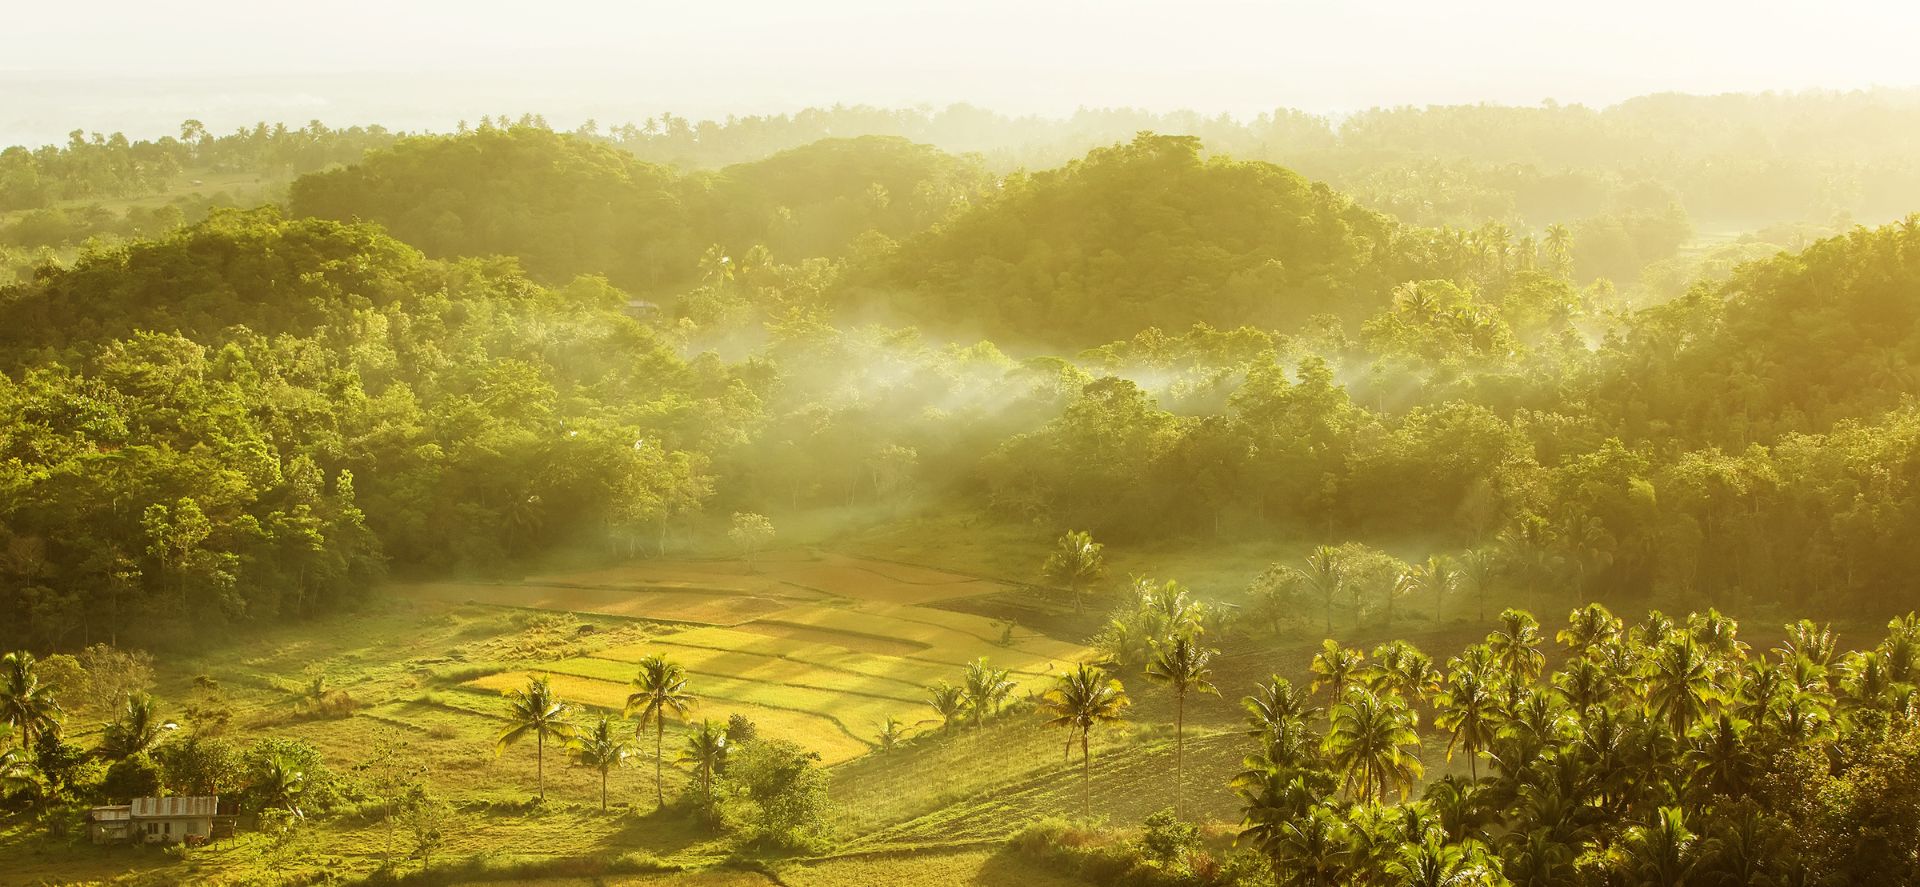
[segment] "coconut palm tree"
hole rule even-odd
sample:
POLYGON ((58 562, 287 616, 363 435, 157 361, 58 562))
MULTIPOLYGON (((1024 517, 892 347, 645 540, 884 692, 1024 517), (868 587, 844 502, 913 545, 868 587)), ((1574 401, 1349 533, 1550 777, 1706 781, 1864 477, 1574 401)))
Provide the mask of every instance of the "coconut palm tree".
POLYGON ((1419 740, 1411 712, 1404 701, 1396 696, 1378 696, 1364 687, 1350 687, 1343 699, 1330 713, 1329 731, 1323 745, 1328 761, 1337 771, 1345 774, 1344 785, 1348 791, 1363 802, 1384 798, 1389 787, 1398 788, 1402 799, 1423 770, 1418 758, 1419 740))
POLYGON ((927 688, 929 703, 942 716, 942 730, 951 730, 966 712, 966 695, 963 688, 952 686, 944 680, 927 688))
POLYGON ((1538 677, 1545 663, 1545 655, 1540 649, 1542 638, 1538 623, 1529 612, 1510 608, 1500 614, 1496 630, 1488 635, 1487 644, 1497 661, 1505 670, 1529 682, 1538 677))
POLYGON ((698 775, 705 812, 711 817, 714 809, 713 776, 723 765, 730 748, 724 725, 717 725, 708 720, 703 720, 690 734, 686 745, 678 757, 679 762, 691 765, 698 775))
POLYGON ((1211 661, 1216 651, 1199 645, 1190 634, 1182 634, 1166 644, 1159 645, 1145 672, 1149 679, 1168 686, 1173 692, 1176 705, 1176 814, 1180 811, 1184 794, 1184 716, 1188 693, 1219 695, 1216 687, 1209 681, 1212 675, 1211 661))
POLYGON ((640 662, 638 672, 631 684, 636 690, 627 697, 624 713, 630 717, 638 715, 636 730, 643 730, 650 722, 656 729, 656 805, 664 808, 663 769, 664 725, 668 717, 684 718, 697 699, 687 690, 688 678, 682 666, 661 656, 651 654, 640 662))
POLYGON ((983 728, 986 717, 995 714, 1001 704, 1014 688, 1014 682, 1009 679, 1009 670, 992 667, 984 656, 967 665, 964 681, 964 693, 977 730, 983 728))
POLYGON ((1568 627, 1556 633, 1556 640, 1565 645, 1575 657, 1594 657, 1607 645, 1618 641, 1623 631, 1623 623, 1601 604, 1593 603, 1574 611, 1570 614, 1568 627))
POLYGON ((1376 693, 1388 693, 1401 696, 1412 705, 1424 703, 1441 688, 1441 676, 1433 664, 1431 658, 1407 641, 1395 640, 1376 647, 1372 652, 1372 664, 1364 676, 1364 683, 1376 693))
POLYGON ((1324 805, 1316 805, 1307 814, 1283 825, 1275 840, 1272 855, 1277 884, 1287 887, 1330 887, 1348 883, 1348 828, 1338 814, 1324 805))
POLYGON ((22 794, 37 796, 43 791, 45 784, 43 776, 35 765, 29 760, 25 748, 8 747, 0 750, 0 797, 22 794))
POLYGON ((1695 834, 1687 828, 1681 810, 1676 807, 1661 807, 1649 822, 1628 829, 1621 843, 1623 874, 1629 878, 1629 883, 1646 887, 1677 887, 1685 883, 1700 861, 1699 842, 1695 834))
POLYGON ((1094 541, 1090 533, 1083 531, 1071 531, 1060 537, 1053 552, 1043 564, 1042 573, 1046 581, 1067 587, 1072 598, 1076 616, 1082 612, 1084 591, 1105 574, 1102 544, 1094 541))
POLYGON ((147 750, 157 741, 163 728, 157 713, 157 702, 150 694, 142 692, 128 695, 117 718, 106 726, 99 754, 110 760, 124 760, 147 750))
POLYGON ((21 736, 21 748, 32 749, 37 735, 57 729, 62 710, 55 698, 55 688, 41 680, 36 659, 29 651, 21 650, 0 655, 0 720, 13 726, 21 736))
POLYGON ((1411 566, 1404 576, 1409 594, 1420 593, 1431 593, 1434 599, 1433 621, 1441 621, 1444 600, 1459 587, 1461 575, 1452 558, 1445 555, 1430 555, 1424 562, 1411 566))
POLYGON ((583 732, 574 737, 570 746, 577 764, 597 770, 600 776, 602 791, 602 811, 606 812, 608 806, 607 787, 610 772, 625 764, 632 754, 632 746, 626 739, 624 725, 610 715, 602 714, 583 732))
POLYGON ((1670 640, 1659 647, 1648 664, 1647 686, 1647 704, 1649 714, 1664 721, 1676 737, 1684 737, 1694 721, 1705 714, 1715 694, 1713 665, 1710 659, 1691 638, 1682 636, 1670 640))
POLYGON ((304 819, 304 814, 298 805, 307 785, 307 775, 303 766, 292 755, 281 753, 268 756, 262 763, 252 790, 258 794, 265 806, 284 809, 297 819, 304 819))
POLYGON ((563 742, 574 734, 569 719, 571 706, 556 696, 547 677, 530 674, 526 688, 506 690, 508 726, 497 737, 495 747, 496 755, 503 754, 506 748, 531 734, 536 738, 538 795, 544 801, 544 747, 549 737, 563 742))
POLYGON ((1451 761, 1456 748, 1464 749, 1469 757, 1471 777, 1477 782, 1477 761, 1480 753, 1490 745, 1497 731, 1499 705, 1492 687, 1483 671, 1465 667, 1454 667, 1437 701, 1439 712, 1434 725, 1449 732, 1447 759, 1451 761))
POLYGON ((1343 557, 1339 548, 1331 545, 1320 545, 1307 555, 1305 568, 1295 568, 1294 573, 1303 583, 1324 599, 1326 632, 1331 635, 1335 600, 1345 585, 1343 557))
POLYGON ((891 753, 905 736, 906 724, 893 716, 888 716, 882 724, 878 736, 881 754, 891 753))
POLYGON ((1487 548, 1469 550, 1461 558, 1459 564, 1459 584, 1462 589, 1471 593, 1476 603, 1476 621, 1484 623, 1486 602, 1501 569, 1501 561, 1497 551, 1487 548))
POLYGON ((1293 768, 1305 763, 1310 753, 1311 734, 1306 723, 1320 714, 1320 710, 1312 705, 1306 692, 1296 688, 1284 678, 1273 676, 1267 684, 1257 685, 1254 694, 1243 699, 1242 704, 1249 727, 1248 734, 1259 742, 1263 753, 1259 759, 1249 759, 1249 765, 1259 768, 1293 768))
POLYGON ((1328 639, 1323 641, 1322 648, 1309 663, 1309 670, 1315 676, 1309 688, 1310 692, 1317 693, 1324 687, 1328 689, 1330 698, 1337 702, 1344 694, 1349 684, 1358 679, 1366 656, 1361 650, 1341 647, 1335 640, 1328 639))
POLYGON ((1067 729, 1067 745, 1069 749, 1077 737, 1083 758, 1083 815, 1090 815, 1090 735, 1095 726, 1120 722, 1130 704, 1121 682, 1112 678, 1099 666, 1082 663, 1073 671, 1060 676, 1054 685, 1040 699, 1040 711, 1047 719, 1044 726, 1067 729))

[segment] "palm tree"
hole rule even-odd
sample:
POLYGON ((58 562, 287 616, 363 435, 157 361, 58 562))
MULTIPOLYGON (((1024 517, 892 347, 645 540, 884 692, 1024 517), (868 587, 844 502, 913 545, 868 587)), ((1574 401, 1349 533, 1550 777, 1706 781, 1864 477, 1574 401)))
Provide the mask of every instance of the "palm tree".
POLYGON ((1272 854, 1277 882, 1285 887, 1331 887, 1348 882, 1348 850, 1347 827, 1337 814, 1323 805, 1316 805, 1308 814, 1285 824, 1279 831, 1272 854))
POLYGON ((1348 685, 1357 678, 1365 659, 1365 654, 1358 649, 1342 648, 1334 639, 1323 640, 1321 651, 1314 656, 1308 667, 1314 678, 1309 688, 1311 692, 1318 693, 1322 687, 1328 688, 1330 697, 1337 701, 1342 697, 1348 685))
POLYGON ((1661 807, 1651 821, 1628 829, 1622 841, 1624 874, 1633 879, 1630 883, 1652 887, 1674 887, 1684 884, 1699 862, 1699 850, 1697 838, 1686 826, 1681 810, 1676 807, 1661 807))
POLYGON ((286 809, 295 819, 304 819, 304 814, 297 804, 307 785, 307 775, 303 767, 292 755, 280 753, 267 756, 254 783, 253 791, 257 792, 266 806, 286 809))
POLYGON ((39 795, 45 784, 39 769, 29 760, 25 748, 9 747, 0 751, 0 797, 20 794, 39 795))
POLYGON ((1329 763, 1345 774, 1345 788, 1363 802, 1383 798, 1389 786, 1398 788, 1402 799, 1423 770, 1418 757, 1419 740, 1411 712, 1404 701, 1396 696, 1379 696, 1361 687, 1352 687, 1331 713, 1329 731, 1324 743, 1329 763))
POLYGON ((1255 694, 1244 698, 1241 704, 1247 715, 1248 734, 1259 742, 1263 753, 1246 761, 1249 767, 1240 777, 1257 777, 1266 770, 1290 769, 1304 765, 1310 757, 1312 737, 1307 721, 1320 715, 1320 709, 1311 705, 1309 695, 1283 678, 1274 676, 1269 683, 1256 686, 1255 694))
POLYGON ((1120 681, 1110 677, 1098 666, 1082 663, 1074 670, 1059 677, 1055 685, 1040 698, 1040 712, 1048 718, 1044 726, 1066 728, 1069 749, 1075 738, 1079 740, 1083 758, 1083 815, 1090 815, 1090 738, 1092 730, 1098 725, 1120 722, 1130 702, 1120 681))
POLYGON ((149 749, 158 739, 163 726, 158 720, 157 703, 150 694, 142 692, 128 695, 125 699, 119 716, 105 727, 100 753, 109 760, 124 760, 149 749))
POLYGON ((944 680, 927 688, 930 703, 942 717, 942 730, 951 730, 966 711, 966 695, 963 688, 952 686, 944 680))
POLYGON ((983 728, 985 718, 997 712, 1000 705, 1016 686, 1009 678, 1009 670, 991 667, 986 658, 982 657, 967 666, 964 682, 964 693, 977 730, 983 728))
POLYGON ((1623 623, 1601 604, 1593 603, 1585 607, 1575 610, 1570 614, 1568 627, 1556 633, 1556 639, 1567 647, 1574 656, 1592 657, 1600 650, 1619 639, 1623 630, 1623 623))
POLYGON ((1104 576, 1103 545, 1094 541, 1090 533, 1083 531, 1070 531, 1059 538, 1055 550, 1043 564, 1042 573, 1046 581, 1067 587, 1074 603, 1074 611, 1077 616, 1082 612, 1083 591, 1104 576))
POLYGON ((1305 569, 1295 568, 1294 574, 1309 587, 1322 596, 1325 602, 1326 622, 1326 632, 1331 635, 1334 601, 1344 587, 1344 566, 1340 548, 1330 545, 1319 545, 1307 556, 1305 569))
POLYGON ((1647 683, 1647 703, 1650 714, 1665 721, 1675 736, 1685 736, 1692 723, 1705 713, 1714 694, 1712 663, 1690 637, 1679 637, 1661 645, 1650 661, 1647 683))
POLYGON ((1498 628, 1488 636, 1487 642, 1497 661, 1505 669, 1529 682, 1538 677, 1545 663, 1545 655, 1540 649, 1542 638, 1537 621, 1527 612, 1510 608, 1500 614, 1498 628))
POLYGON ((656 805, 664 808, 663 763, 664 724, 668 717, 683 718, 697 699, 687 690, 688 678, 681 665, 654 654, 642 660, 632 686, 636 689, 626 699, 625 714, 630 717, 638 714, 637 730, 643 730, 650 722, 656 727, 656 805))
POLYGON ((1430 555, 1423 563, 1412 565, 1407 574, 1410 592, 1430 592, 1434 597, 1433 621, 1441 621, 1444 600, 1457 589, 1461 581, 1461 574, 1450 557, 1443 555, 1430 555))
POLYGON ((1484 623, 1486 602, 1500 569, 1500 560, 1496 551, 1484 548, 1469 550, 1460 560, 1459 584, 1471 591, 1476 603, 1476 621, 1484 623))
POLYGON ((882 724, 878 737, 880 744, 880 750, 883 754, 890 753, 896 748, 905 734, 906 725, 894 716, 888 716, 882 724))
POLYGON ((1463 748, 1469 757, 1471 777, 1477 782, 1477 760, 1479 755, 1492 741, 1497 731, 1498 701, 1484 673, 1477 669, 1456 666, 1450 674, 1446 685, 1437 700, 1440 712, 1436 719, 1436 726, 1449 732, 1447 758, 1450 762, 1456 747, 1463 748))
POLYGON ((1569 277, 1572 271, 1572 254, 1573 238, 1569 229, 1563 224, 1557 223, 1547 226, 1544 246, 1550 270, 1557 276, 1564 278, 1569 277))
POLYGON ((508 725, 496 739, 496 755, 502 754, 508 746, 531 734, 536 737, 537 757, 537 783, 539 797, 544 801, 544 746, 549 736, 563 741, 571 737, 572 729, 568 719, 572 706, 555 696, 547 677, 530 675, 526 688, 508 690, 505 694, 508 699, 508 725))
POLYGON ((632 755, 632 747, 625 737, 624 728, 611 715, 601 714, 586 732, 574 738, 571 744, 576 763, 599 771, 602 785, 602 812, 607 810, 607 785, 610 772, 624 764, 632 755))
POLYGON ((1443 832, 1433 829, 1420 836, 1413 836, 1401 844, 1397 857, 1386 864, 1386 873, 1395 879, 1395 883, 1409 887, 1451 887, 1485 881, 1491 870, 1478 851, 1478 845, 1448 843, 1443 832))
POLYGON ((717 725, 708 720, 703 720, 689 735, 687 744, 678 757, 679 762, 693 766, 699 776, 704 807, 710 817, 714 809, 713 786, 713 776, 724 763, 729 747, 724 725, 717 725))
POLYGON ((1395 640, 1376 647, 1372 653, 1373 664, 1364 682, 1375 692, 1398 695, 1414 704, 1424 703, 1441 688, 1441 675, 1434 667, 1431 658, 1407 641, 1395 640))
POLYGON ((61 709, 54 696, 55 688, 41 681, 35 657, 29 651, 21 650, 0 655, 0 720, 13 726, 20 734, 22 748, 31 749, 38 734, 58 729, 61 709))
POLYGON ((1189 634, 1181 634, 1168 644, 1157 646, 1156 653, 1144 672, 1149 679, 1169 686, 1174 694, 1176 706, 1176 813, 1180 812, 1184 791, 1184 710, 1188 694, 1192 692, 1217 695, 1217 689, 1210 683, 1212 658, 1216 651, 1198 645, 1189 634))

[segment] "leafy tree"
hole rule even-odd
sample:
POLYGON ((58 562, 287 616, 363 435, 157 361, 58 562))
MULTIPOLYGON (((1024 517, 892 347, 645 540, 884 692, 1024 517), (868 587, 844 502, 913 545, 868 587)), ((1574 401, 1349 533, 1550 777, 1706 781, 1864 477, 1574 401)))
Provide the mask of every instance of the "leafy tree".
POLYGON ((753 557, 769 542, 774 538, 775 532, 771 521, 762 515, 750 513, 735 513, 728 536, 740 550, 750 573, 753 568, 753 557))
POLYGON ((757 839, 777 846, 798 847, 816 845, 823 840, 827 805, 827 776, 817 766, 818 756, 784 740, 759 740, 730 751, 724 778, 730 794, 746 803, 757 839))

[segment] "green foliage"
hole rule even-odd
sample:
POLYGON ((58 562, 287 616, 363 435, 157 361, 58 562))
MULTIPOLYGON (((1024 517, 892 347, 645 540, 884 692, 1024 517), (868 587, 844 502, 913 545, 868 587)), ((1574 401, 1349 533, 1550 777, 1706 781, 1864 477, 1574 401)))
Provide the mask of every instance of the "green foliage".
POLYGON ((1202 158, 1199 138, 1142 133, 1130 143, 1100 148, 1061 169, 1007 178, 997 196, 936 229, 909 240, 884 262, 855 274, 854 306, 879 305, 924 324, 971 329, 1004 342, 1089 344, 1155 325, 1181 329, 1196 323, 1288 325, 1325 311, 1354 312, 1405 272, 1396 258, 1396 228, 1390 220, 1351 204, 1328 188, 1274 165, 1202 158))
POLYGON ((728 817, 749 826, 755 839, 777 848, 806 849, 822 847, 829 837, 825 815, 827 810, 827 776, 817 767, 818 756, 784 740, 762 739, 736 747, 730 752, 720 787, 729 799, 728 817))
POLYGON ((162 768, 146 753, 140 753, 116 761, 106 769, 99 787, 100 794, 114 803, 127 803, 131 798, 157 796, 165 782, 162 768))

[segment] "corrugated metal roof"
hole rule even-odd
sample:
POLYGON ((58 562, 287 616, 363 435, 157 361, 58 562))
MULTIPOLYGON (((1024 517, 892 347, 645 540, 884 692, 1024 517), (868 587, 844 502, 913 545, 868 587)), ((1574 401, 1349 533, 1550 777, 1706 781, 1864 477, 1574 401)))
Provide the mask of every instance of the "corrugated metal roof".
POLYGON ((211 816, 217 813, 218 796, 173 796, 161 798, 146 797, 133 799, 131 806, 133 818, 157 818, 203 816, 211 816))
POLYGON ((90 813, 91 818, 96 821, 126 820, 131 817, 131 807, 127 805, 110 805, 91 808, 90 813))

